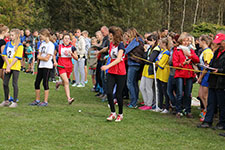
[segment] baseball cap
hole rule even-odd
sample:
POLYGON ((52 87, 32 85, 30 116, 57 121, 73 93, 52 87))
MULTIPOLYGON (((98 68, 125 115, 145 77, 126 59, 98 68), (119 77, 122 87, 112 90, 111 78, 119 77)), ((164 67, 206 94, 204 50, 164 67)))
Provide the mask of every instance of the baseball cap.
POLYGON ((225 40, 225 34, 221 33, 219 33, 215 36, 215 40, 214 38, 213 43, 217 43, 217 44, 224 40, 225 40))

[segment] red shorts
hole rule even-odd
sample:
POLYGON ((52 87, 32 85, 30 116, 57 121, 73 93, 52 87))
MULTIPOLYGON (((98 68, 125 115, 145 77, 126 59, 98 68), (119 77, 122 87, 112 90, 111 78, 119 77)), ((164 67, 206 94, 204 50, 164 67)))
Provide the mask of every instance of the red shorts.
POLYGON ((70 78, 70 76, 73 70, 72 68, 63 68, 57 67, 58 70, 60 75, 64 73, 66 73, 68 78, 70 78))

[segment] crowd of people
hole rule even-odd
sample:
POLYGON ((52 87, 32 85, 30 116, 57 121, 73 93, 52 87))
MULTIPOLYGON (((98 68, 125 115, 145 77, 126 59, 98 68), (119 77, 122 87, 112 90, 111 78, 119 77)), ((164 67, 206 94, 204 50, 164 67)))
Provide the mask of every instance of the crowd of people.
POLYGON ((87 74, 91 75, 93 87, 90 91, 97 92, 96 96, 102 99, 103 102, 108 101, 109 107, 111 112, 107 120, 119 122, 123 119, 123 99, 131 99, 127 107, 131 109, 137 108, 140 102, 139 91, 141 93, 143 101, 138 109, 145 111, 150 110, 164 114, 171 113, 178 118, 186 117, 193 118, 191 111, 192 91, 193 83, 200 83, 198 98, 201 103, 200 121, 199 128, 208 128, 212 127, 214 116, 218 113, 219 117, 219 121, 214 129, 225 129, 225 35, 222 31, 215 35, 202 35, 195 39, 191 34, 184 32, 180 34, 171 32, 164 28, 159 31, 149 32, 145 33, 144 38, 134 27, 124 31, 119 27, 113 26, 109 27, 103 26, 90 39, 88 31, 82 31, 78 28, 72 32, 65 31, 53 33, 48 29, 43 29, 39 32, 35 30, 32 35, 30 30, 26 29, 24 34, 23 30, 15 29, 10 29, 1 23, 0 28, 0 45, 1 49, 0 66, 0 76, 3 80, 4 94, 4 100, 0 105, 1 106, 17 107, 18 95, 18 80, 20 71, 33 74, 37 70, 35 85, 36 99, 29 105, 36 106, 48 106, 49 85, 49 81, 56 82, 56 91, 62 84, 64 87, 68 104, 72 104, 75 100, 70 94, 70 84, 74 87, 83 88, 88 81, 87 74), (9 94, 9 80, 13 75, 13 98, 9 94), (44 90, 44 102, 40 101, 40 86, 42 79, 44 90), (118 104, 119 111, 116 114, 115 104, 118 104), (54 76, 60 76, 57 82, 54 76), (25 61, 28 63, 27 70, 25 61), (198 74, 196 70, 200 70, 198 74))

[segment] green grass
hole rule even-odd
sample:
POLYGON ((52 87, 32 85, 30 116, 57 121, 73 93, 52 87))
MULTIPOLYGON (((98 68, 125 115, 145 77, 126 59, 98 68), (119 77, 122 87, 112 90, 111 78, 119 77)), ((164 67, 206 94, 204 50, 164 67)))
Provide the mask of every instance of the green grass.
MULTIPOLYGON (((225 148, 224 142, 225 138, 218 136, 219 131, 208 129, 199 129, 195 127, 199 122, 197 107, 192 109, 195 116, 195 119, 176 119, 172 114, 164 115, 148 111, 143 111, 136 109, 129 109, 124 106, 124 119, 121 123, 107 122, 106 119, 110 112, 106 102, 104 103, 94 96, 96 94, 89 91, 91 88, 90 77, 88 85, 84 88, 77 88, 71 87, 71 95, 77 100, 70 106, 68 106, 65 94, 63 87, 60 87, 59 91, 55 91, 54 87, 55 83, 50 83, 50 87, 49 106, 44 108, 27 106, 28 104, 35 99, 34 84, 35 76, 28 74, 20 73, 19 84, 19 107, 14 109, 6 108, 0 108, 0 150, 56 150, 60 149, 71 150, 84 150, 88 149, 101 150, 114 150, 122 149, 131 150, 135 149, 146 150, 152 149, 155 150, 159 149, 166 150, 200 149, 221 150, 225 148), (82 112, 77 111, 82 110, 82 112)), ((194 86, 193 95, 196 97, 198 85, 194 86)), ((3 88, 0 89, 1 94, 0 96, 3 100, 3 88)))

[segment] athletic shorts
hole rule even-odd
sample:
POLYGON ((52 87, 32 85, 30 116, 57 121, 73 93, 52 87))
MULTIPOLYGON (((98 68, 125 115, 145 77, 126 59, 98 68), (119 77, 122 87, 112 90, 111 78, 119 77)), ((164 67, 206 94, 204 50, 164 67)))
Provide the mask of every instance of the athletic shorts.
POLYGON ((60 75, 64 73, 66 73, 68 78, 70 78, 70 76, 73 70, 73 68, 65 68, 57 67, 58 71, 60 75))
POLYGON ((33 57, 29 58, 28 57, 28 62, 30 65, 33 61, 33 57))
POLYGON ((85 66, 87 66, 87 59, 85 57, 85 66))
POLYGON ((0 69, 2 69, 4 62, 4 61, 1 55, 0 58, 0 69))

